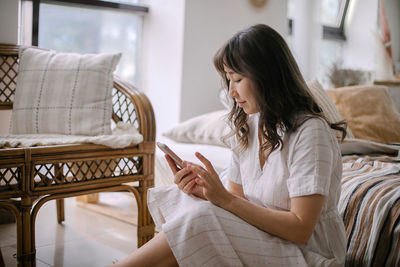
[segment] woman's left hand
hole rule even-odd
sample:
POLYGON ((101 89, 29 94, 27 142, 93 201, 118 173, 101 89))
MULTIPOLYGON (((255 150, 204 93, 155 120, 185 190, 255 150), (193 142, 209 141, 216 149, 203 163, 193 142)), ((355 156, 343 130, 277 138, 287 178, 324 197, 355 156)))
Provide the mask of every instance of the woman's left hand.
POLYGON ((205 168, 199 165, 192 163, 188 163, 188 167, 193 173, 197 174, 197 178, 195 180, 197 184, 203 187, 203 194, 209 201, 218 206, 223 207, 229 203, 233 197, 233 196, 223 185, 219 177, 214 168, 208 159, 207 159, 202 155, 198 152, 194 153, 198 159, 204 164, 205 168))

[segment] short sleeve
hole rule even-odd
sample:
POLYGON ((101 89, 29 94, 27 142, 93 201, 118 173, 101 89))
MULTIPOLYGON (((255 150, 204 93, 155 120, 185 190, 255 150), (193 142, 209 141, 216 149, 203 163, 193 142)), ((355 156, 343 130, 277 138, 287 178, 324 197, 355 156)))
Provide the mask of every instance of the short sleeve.
POLYGON ((289 177, 287 181, 288 192, 290 197, 294 197, 315 194, 328 195, 331 181, 332 173, 336 164, 338 152, 338 147, 336 141, 332 138, 332 133, 325 122, 320 119, 312 118, 303 123, 295 133, 289 145, 289 154, 288 161, 289 177))
POLYGON ((237 184, 242 184, 241 178, 240 167, 239 158, 238 154, 234 151, 232 151, 231 156, 230 164, 229 164, 226 175, 229 180, 230 181, 237 184))

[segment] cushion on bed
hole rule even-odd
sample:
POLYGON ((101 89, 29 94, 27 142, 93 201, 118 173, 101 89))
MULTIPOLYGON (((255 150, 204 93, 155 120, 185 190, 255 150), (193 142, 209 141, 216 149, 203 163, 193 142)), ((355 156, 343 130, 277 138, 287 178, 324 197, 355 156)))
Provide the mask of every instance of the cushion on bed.
POLYGON ((229 128, 225 120, 225 118, 228 112, 227 110, 221 110, 213 112, 207 113, 190 119, 180 123, 176 125, 162 134, 162 135, 171 139, 177 142, 188 143, 194 143, 201 144, 214 145, 226 147, 221 139, 225 135, 229 133, 229 128))
POLYGON ((35 48, 21 48, 19 59, 19 69, 11 121, 11 134, 57 134, 80 135, 103 135, 111 133, 112 96, 111 92, 113 84, 113 73, 122 54, 89 54, 61 53, 35 48))
POLYGON ((351 86, 327 90, 327 93, 332 99, 342 116, 347 120, 348 124, 356 138, 368 140, 383 143, 393 143, 400 142, 400 115, 395 108, 386 87, 382 86, 351 86))
MULTIPOLYGON (((344 119, 332 101, 329 96, 325 91, 321 84, 316 80, 307 83, 308 86, 314 98, 317 103, 321 108, 326 118, 332 123, 343 121, 344 119)), ((352 131, 348 126, 346 130, 347 131, 346 138, 354 138, 352 131)), ((341 138, 341 132, 337 132, 337 136, 341 138)))

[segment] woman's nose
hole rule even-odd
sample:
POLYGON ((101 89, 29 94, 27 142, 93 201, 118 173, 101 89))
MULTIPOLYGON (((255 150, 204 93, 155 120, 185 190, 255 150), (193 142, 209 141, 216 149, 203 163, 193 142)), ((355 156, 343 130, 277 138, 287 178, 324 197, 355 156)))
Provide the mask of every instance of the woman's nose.
POLYGON ((228 89, 229 95, 231 98, 234 98, 236 94, 236 90, 235 89, 232 85, 232 84, 231 82, 228 89))

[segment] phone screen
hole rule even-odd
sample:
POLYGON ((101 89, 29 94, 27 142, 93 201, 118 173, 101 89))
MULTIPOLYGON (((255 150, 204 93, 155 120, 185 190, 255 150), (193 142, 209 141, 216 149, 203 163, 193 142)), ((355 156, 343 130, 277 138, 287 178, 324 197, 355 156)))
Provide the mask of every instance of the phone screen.
POLYGON ((170 149, 166 144, 159 142, 157 142, 157 146, 165 153, 169 155, 180 168, 183 168, 183 160, 170 149))

